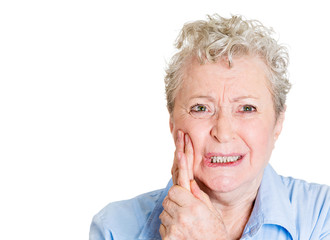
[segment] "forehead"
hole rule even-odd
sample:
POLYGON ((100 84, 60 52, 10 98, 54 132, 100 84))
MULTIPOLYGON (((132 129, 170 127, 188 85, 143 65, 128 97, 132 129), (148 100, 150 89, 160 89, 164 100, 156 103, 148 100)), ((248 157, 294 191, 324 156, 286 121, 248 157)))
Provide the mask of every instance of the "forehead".
POLYGON ((243 56, 241 57, 233 58, 233 63, 230 67, 227 60, 223 59, 215 63, 206 63, 201 65, 196 59, 192 59, 185 67, 184 76, 179 95, 197 95, 201 94, 214 95, 222 94, 228 97, 239 97, 239 95, 256 95, 256 97, 263 97, 261 96, 269 97, 270 93, 269 82, 267 79, 267 68, 264 62, 257 56, 243 56))

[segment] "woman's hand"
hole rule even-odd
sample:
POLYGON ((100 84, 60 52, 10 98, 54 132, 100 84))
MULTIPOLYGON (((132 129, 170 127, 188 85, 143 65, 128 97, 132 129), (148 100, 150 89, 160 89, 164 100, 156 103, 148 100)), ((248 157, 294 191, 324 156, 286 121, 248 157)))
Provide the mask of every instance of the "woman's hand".
POLYGON ((186 189, 190 191, 190 180, 193 180, 193 162, 194 156, 193 147, 188 135, 179 130, 177 133, 176 145, 176 149, 173 163, 171 172, 172 174, 173 185, 179 185, 186 189))
POLYGON ((169 190, 168 195, 163 202, 164 211, 160 214, 161 225, 159 230, 163 240, 197 240, 228 239, 226 230, 220 215, 211 202, 207 194, 204 193, 193 179, 193 147, 189 136, 180 131, 178 131, 175 156, 172 169, 173 187, 169 190))

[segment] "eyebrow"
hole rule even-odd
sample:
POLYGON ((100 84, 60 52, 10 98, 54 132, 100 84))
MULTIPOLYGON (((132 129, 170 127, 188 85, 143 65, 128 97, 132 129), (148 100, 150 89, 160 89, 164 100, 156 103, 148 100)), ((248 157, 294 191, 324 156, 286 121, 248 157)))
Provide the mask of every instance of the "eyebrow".
POLYGON ((250 95, 246 95, 248 96, 243 96, 237 97, 232 99, 232 102, 237 102, 241 100, 248 99, 260 99, 258 97, 250 95))
POLYGON ((199 98, 201 98, 204 99, 202 98, 207 99, 213 101, 215 100, 215 98, 211 96, 207 95, 193 95, 193 96, 189 98, 189 100, 199 98))
MULTIPOLYGON (((236 102, 246 99, 259 99, 258 97, 250 95, 245 95, 247 96, 243 96, 237 97, 232 99, 231 102, 236 102)), ((205 95, 196 95, 191 97, 190 96, 189 100, 199 98, 203 98, 213 101, 211 100, 215 101, 215 98, 211 96, 205 95)))

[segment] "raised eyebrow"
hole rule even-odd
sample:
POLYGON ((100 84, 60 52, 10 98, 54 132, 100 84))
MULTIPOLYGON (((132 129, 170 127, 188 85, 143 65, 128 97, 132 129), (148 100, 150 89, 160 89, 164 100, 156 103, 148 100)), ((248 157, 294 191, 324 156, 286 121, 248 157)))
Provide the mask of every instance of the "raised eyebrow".
POLYGON ((191 97, 190 96, 189 100, 196 99, 206 99, 211 101, 215 101, 215 98, 211 96, 205 95, 195 95, 191 97))
POLYGON ((255 96, 249 95, 245 96, 243 96, 237 97, 232 99, 231 102, 238 102, 242 100, 249 99, 253 99, 258 100, 259 98, 255 96))

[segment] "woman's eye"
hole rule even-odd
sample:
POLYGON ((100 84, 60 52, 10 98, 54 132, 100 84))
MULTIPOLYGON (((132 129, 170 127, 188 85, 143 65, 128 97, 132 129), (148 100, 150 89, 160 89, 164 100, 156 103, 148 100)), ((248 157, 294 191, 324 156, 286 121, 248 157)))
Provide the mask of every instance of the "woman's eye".
POLYGON ((241 112, 255 112, 256 111, 256 107, 255 107, 251 105, 244 105, 241 110, 241 112))
POLYGON ((190 108, 190 112, 189 112, 193 117, 198 118, 207 118, 213 115, 214 114, 214 110, 211 108, 205 105, 201 104, 196 104, 190 108))
POLYGON ((192 107, 191 111, 200 112, 205 112, 207 110, 206 106, 202 105, 196 105, 192 107))

